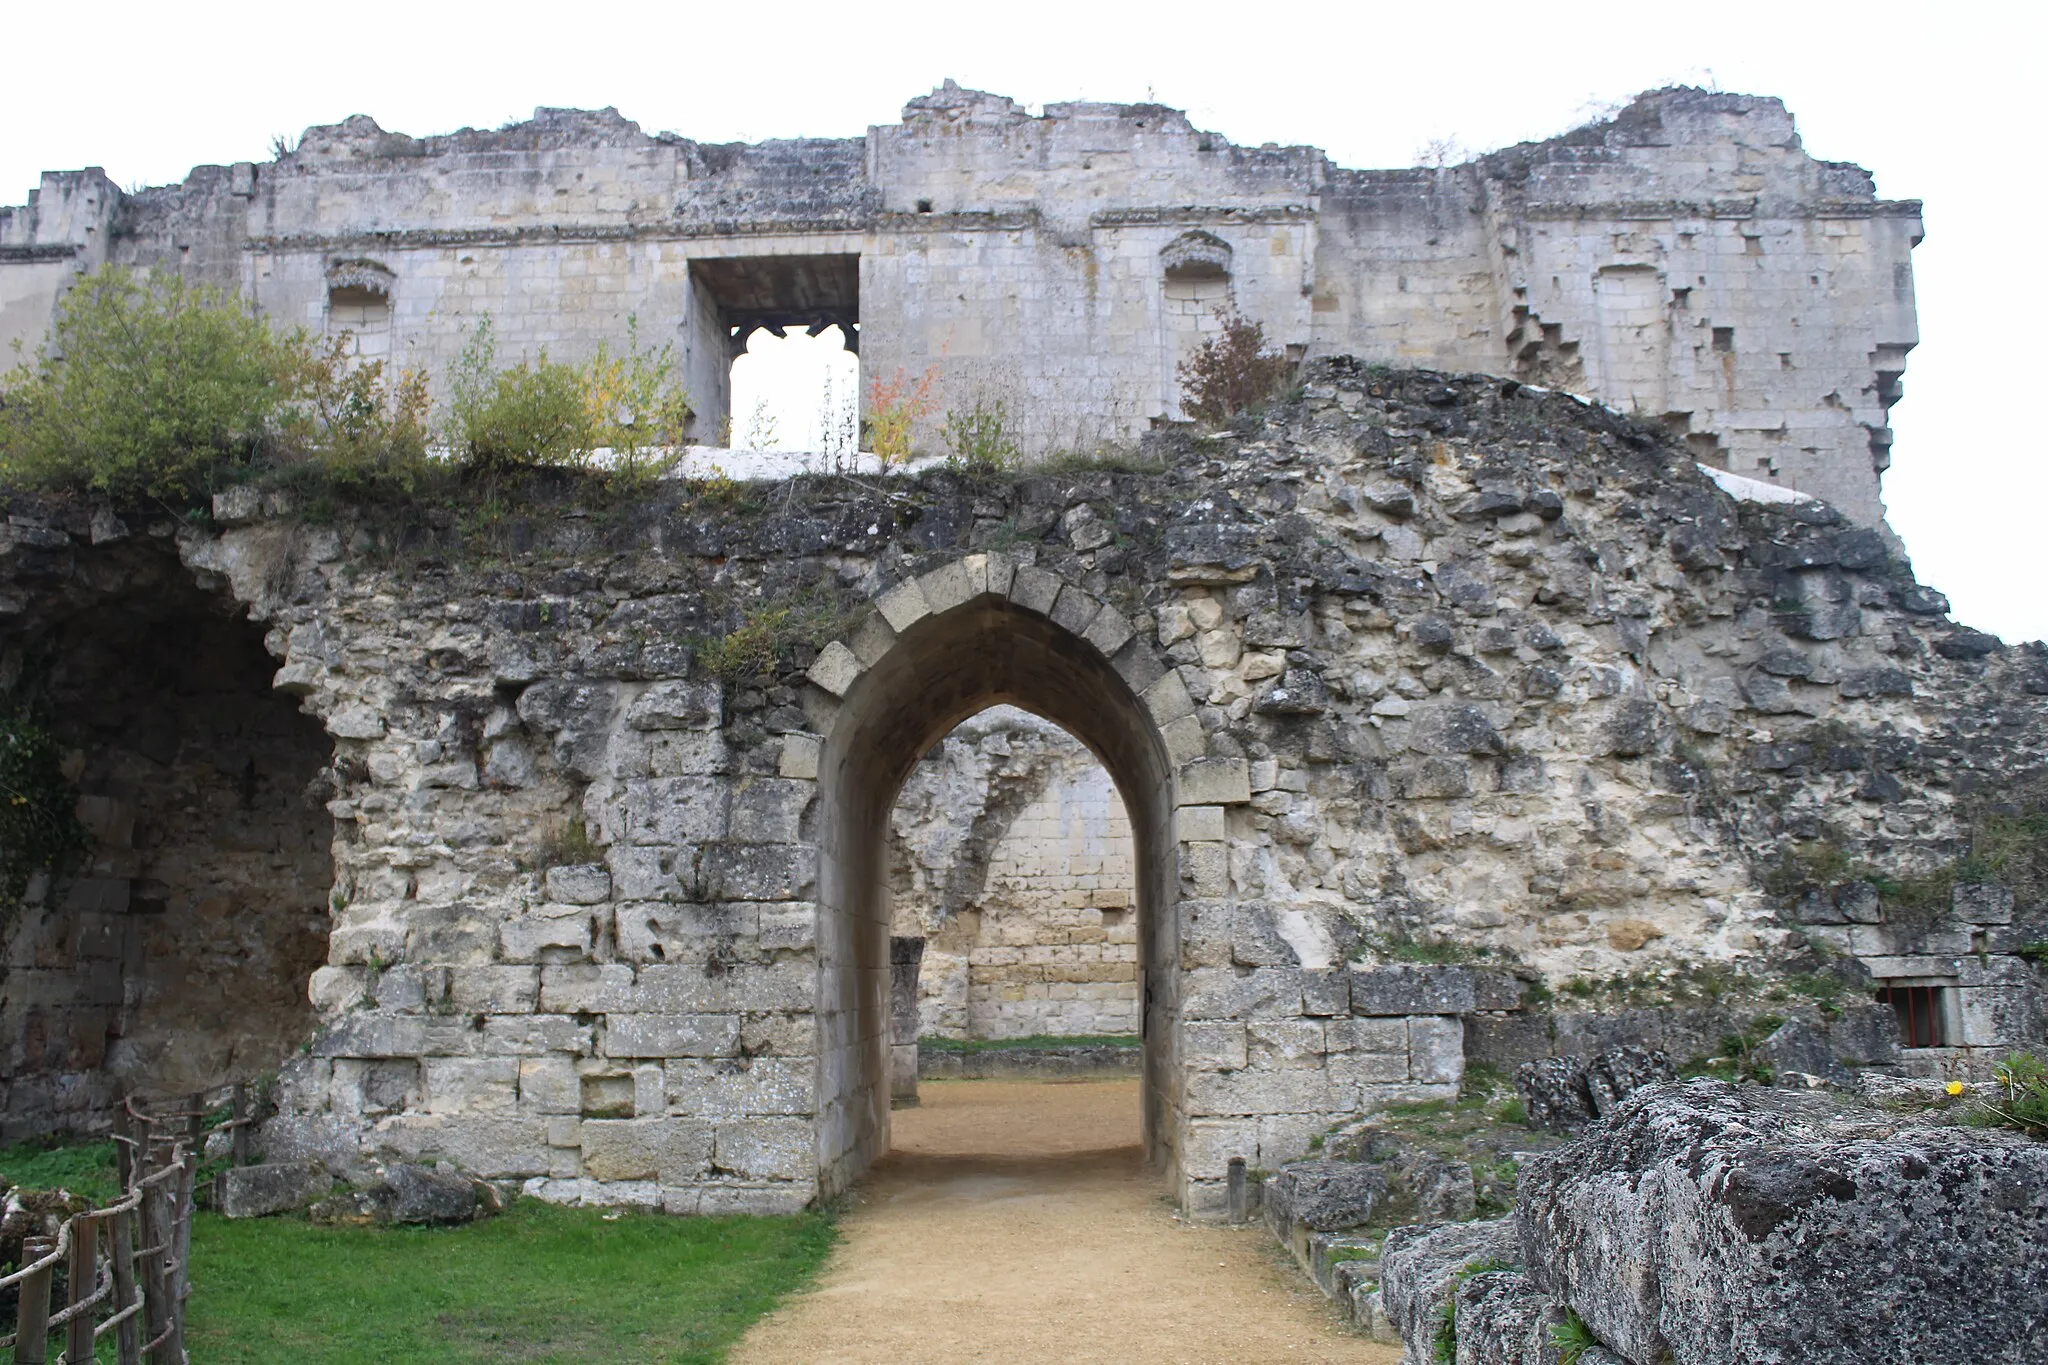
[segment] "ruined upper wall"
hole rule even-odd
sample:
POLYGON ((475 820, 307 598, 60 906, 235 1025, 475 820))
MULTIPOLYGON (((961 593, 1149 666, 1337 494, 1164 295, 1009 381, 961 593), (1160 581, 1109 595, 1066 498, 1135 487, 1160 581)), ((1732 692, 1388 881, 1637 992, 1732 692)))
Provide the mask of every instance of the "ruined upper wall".
POLYGON ((1868 172, 1808 156, 1779 100, 1686 89, 1650 91, 1606 121, 1448 168, 1340 170, 1312 146, 1241 148, 1159 104, 1049 103, 1041 113, 949 82, 862 138, 708 144, 643 130, 614 111, 547 110, 501 129, 414 139, 361 116, 314 129, 272 163, 196 168, 184 183, 123 196, 97 171, 49 176, 25 209, 0 211, 0 341, 37 338, 71 275, 105 261, 169 269, 243 291, 270 317, 318 329, 376 329, 376 352, 441 373, 485 314, 507 348, 582 356, 638 320, 642 339, 674 342, 707 439, 726 418, 734 329, 761 308, 858 323, 870 374, 938 372, 941 408, 1000 397, 1032 453, 1125 443, 1181 411, 1176 366, 1214 330, 1214 309, 1237 308, 1292 353, 1497 374, 1564 388, 1661 421, 1706 462, 1828 499, 1864 525, 1882 525, 1879 475, 1890 457, 1887 413, 1917 334, 1909 253, 1921 234, 1918 203, 1879 201, 1868 172), (815 298, 803 258, 830 258, 847 285, 815 298), (384 302, 373 323, 333 299, 367 285, 384 302))

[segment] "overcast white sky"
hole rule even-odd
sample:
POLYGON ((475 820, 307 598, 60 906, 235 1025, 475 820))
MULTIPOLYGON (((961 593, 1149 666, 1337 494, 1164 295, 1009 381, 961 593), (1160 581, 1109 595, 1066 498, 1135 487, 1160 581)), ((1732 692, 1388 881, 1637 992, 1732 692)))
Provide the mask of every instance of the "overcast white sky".
POLYGON ((536 105, 615 107, 644 126, 706 140, 858 135, 946 77, 1026 101, 1157 99, 1240 143, 1313 143, 1349 167, 1408 166, 1423 143, 1447 137, 1479 150, 1555 133, 1642 89, 1680 81, 1785 98, 1812 153, 1872 168, 1884 197, 1925 199, 1928 239, 1915 256, 1923 344, 1910 358, 1886 500, 1922 579, 1950 593, 1960 618, 2013 640, 2048 636, 2048 575, 2041 572, 2048 493, 2037 365, 2044 202, 2040 73, 2048 52, 2041 5, 1780 3, 1758 6, 1577 3, 1129 5, 1042 0, 1027 4, 528 4, 292 5, 195 1, 182 6, 19 4, 9 10, 6 115, 0 125, 0 202, 22 203, 41 170, 100 165, 120 184, 176 181, 194 164, 267 159, 271 137, 366 112, 387 128, 420 135, 526 117, 536 105))

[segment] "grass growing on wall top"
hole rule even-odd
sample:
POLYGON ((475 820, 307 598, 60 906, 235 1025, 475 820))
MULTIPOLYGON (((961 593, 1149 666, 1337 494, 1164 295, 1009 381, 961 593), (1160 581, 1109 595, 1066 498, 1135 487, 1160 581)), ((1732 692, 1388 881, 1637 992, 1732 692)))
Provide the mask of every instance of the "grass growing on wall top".
POLYGON ((816 1272, 836 1237, 826 1215, 702 1218, 564 1208, 521 1199, 499 1217, 458 1228, 325 1228, 288 1218, 232 1222, 201 1214, 193 1234, 193 1293, 186 1337, 193 1359, 217 1365, 376 1365, 397 1360, 432 1360, 458 1365, 511 1361, 542 1365, 613 1361, 663 1365, 711 1365, 750 1326, 816 1272))

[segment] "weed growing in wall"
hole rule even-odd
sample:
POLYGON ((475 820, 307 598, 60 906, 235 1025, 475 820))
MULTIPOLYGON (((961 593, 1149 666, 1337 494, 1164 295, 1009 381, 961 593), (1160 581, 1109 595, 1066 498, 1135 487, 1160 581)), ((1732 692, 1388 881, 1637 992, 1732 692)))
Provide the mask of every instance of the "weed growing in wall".
POLYGON ((900 369, 887 382, 877 375, 870 382, 864 419, 868 448, 885 467, 906 463, 912 458, 912 443, 916 424, 935 410, 937 369, 927 371, 913 382, 900 369))
POLYGON ((945 413, 942 436, 949 464, 969 473, 998 473, 1015 468, 1020 463, 1021 453, 1012 431, 1007 406, 1000 398, 975 400, 966 410, 950 410, 945 413))

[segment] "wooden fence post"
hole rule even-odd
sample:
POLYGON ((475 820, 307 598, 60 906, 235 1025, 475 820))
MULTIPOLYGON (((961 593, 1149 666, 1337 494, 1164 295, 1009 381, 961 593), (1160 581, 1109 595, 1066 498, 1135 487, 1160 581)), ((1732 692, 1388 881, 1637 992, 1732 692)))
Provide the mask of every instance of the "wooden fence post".
MULTIPOLYGON (((157 1342, 166 1337, 169 1329, 167 1257, 172 1240, 170 1219, 167 1215, 169 1195, 160 1185, 145 1186, 142 1203, 142 1236, 146 1250, 141 1267, 146 1299, 145 1318, 147 1341, 157 1342)), ((155 1365, 167 1365, 176 1358, 165 1353, 165 1345, 160 1343, 149 1353, 155 1365)))
POLYGON ((233 1088, 232 1096, 231 1119, 235 1125, 232 1131, 232 1165, 238 1168, 248 1164, 251 1148, 251 1135, 248 1120, 250 1110, 247 1084, 238 1081, 233 1088))
MULTIPOLYGON (((123 1210, 112 1215, 109 1231, 114 1289, 114 1312, 119 1312, 137 1303, 137 1286, 134 1263, 135 1244, 134 1233, 135 1211, 123 1210)), ((137 1315, 131 1315, 117 1325, 117 1365, 140 1365, 140 1326, 137 1315)))
MULTIPOLYGON (((16 1343, 14 1357, 15 1365, 44 1365, 47 1360, 48 1324, 53 1267, 45 1267, 27 1275, 19 1284, 16 1343)), ((57 1245, 48 1239, 27 1239, 23 1246, 23 1264, 28 1265, 51 1254, 57 1245)))
MULTIPOLYGON (((99 1254, 99 1219, 82 1213, 72 1219, 72 1238, 69 1261, 69 1306, 77 1307, 93 1297, 98 1287, 99 1254)), ((72 1362, 91 1362, 94 1358, 94 1340, 95 1314, 90 1308, 78 1312, 65 1324, 66 1360, 72 1362)))

